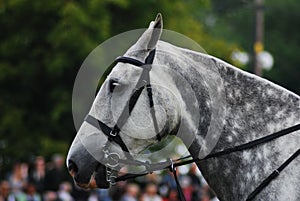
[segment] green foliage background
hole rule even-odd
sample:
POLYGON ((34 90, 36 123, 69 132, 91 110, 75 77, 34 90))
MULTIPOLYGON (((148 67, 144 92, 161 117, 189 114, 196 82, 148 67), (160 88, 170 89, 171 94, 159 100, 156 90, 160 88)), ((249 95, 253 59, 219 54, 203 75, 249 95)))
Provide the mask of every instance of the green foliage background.
MULTIPOLYGON (((50 0, 37 1, 15 0, 0 0, 0 155, 0 172, 8 167, 14 162, 20 160, 27 160, 36 155, 43 155, 48 157, 57 152, 65 154, 76 132, 73 124, 71 106, 71 97, 74 80, 82 62, 89 53, 98 45, 110 37, 119 33, 133 29, 146 27, 159 11, 163 14, 164 22, 164 28, 184 34, 198 42, 208 53, 230 62, 230 55, 234 49, 238 49, 251 52, 253 37, 253 1, 237 0, 220 1, 216 0, 149 0, 145 1, 135 0, 79 0, 75 1, 65 0, 56 1, 50 0)), ((299 68, 300 58, 298 54, 300 50, 300 4, 295 0, 267 0, 265 9, 266 13, 265 28, 265 47, 276 58, 273 70, 264 73, 266 77, 299 94, 300 94, 300 72, 299 68)), ((251 65, 243 67, 251 72, 251 65)))

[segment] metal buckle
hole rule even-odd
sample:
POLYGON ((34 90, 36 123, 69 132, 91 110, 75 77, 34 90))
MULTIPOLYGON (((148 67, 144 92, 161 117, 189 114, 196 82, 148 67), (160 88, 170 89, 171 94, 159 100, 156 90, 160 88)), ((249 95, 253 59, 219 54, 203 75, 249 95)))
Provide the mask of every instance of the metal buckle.
POLYGON ((115 179, 118 177, 112 175, 109 177, 109 181, 107 181, 111 184, 109 185, 115 185, 116 183, 115 179))
POLYGON ((111 136, 115 137, 117 134, 118 133, 114 130, 111 130, 110 133, 111 136))
POLYGON ((170 157, 169 159, 170 163, 171 163, 169 167, 170 171, 174 173, 174 170, 176 173, 176 167, 174 167, 174 162, 170 157))
POLYGON ((106 181, 109 182, 110 182, 111 171, 107 170, 106 171, 106 181))
POLYGON ((107 156, 106 157, 106 162, 108 167, 113 168, 117 167, 119 164, 120 157, 118 153, 107 153, 106 151, 107 156))
POLYGON ((116 176, 112 175, 112 172, 108 170, 105 172, 107 172, 106 177, 107 182, 111 183, 109 184, 111 185, 115 185, 116 183, 115 178, 118 178, 116 176))

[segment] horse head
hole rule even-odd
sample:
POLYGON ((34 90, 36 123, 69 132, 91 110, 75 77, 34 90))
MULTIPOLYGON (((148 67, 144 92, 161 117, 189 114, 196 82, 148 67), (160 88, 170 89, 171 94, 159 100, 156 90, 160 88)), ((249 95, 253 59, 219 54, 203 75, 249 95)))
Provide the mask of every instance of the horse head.
POLYGON ((170 91, 170 86, 164 86, 166 82, 162 82, 162 74, 165 75, 164 79, 170 79, 164 69, 157 65, 156 47, 162 32, 162 18, 159 13, 155 21, 151 22, 148 28, 134 45, 126 52, 124 56, 117 59, 116 64, 102 85, 85 120, 82 124, 70 148, 67 159, 67 166, 76 183, 83 188, 109 188, 109 182, 108 174, 112 171, 118 172, 121 167, 120 160, 131 160, 135 154, 138 154, 150 145, 159 141, 167 135, 176 133, 180 120, 180 114, 179 107, 177 103, 178 96, 175 89, 170 91))

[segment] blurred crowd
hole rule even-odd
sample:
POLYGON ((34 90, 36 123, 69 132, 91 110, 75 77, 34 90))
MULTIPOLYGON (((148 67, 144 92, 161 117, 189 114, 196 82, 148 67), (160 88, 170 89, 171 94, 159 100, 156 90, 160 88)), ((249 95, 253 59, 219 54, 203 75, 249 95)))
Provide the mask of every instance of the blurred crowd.
MULTIPOLYGON (((146 176, 124 182, 119 182, 114 186, 109 189, 100 189, 88 191, 77 188, 73 183, 72 179, 69 175, 65 166, 65 161, 63 156, 59 155, 54 155, 51 162, 46 163, 44 157, 40 156, 36 157, 32 164, 24 162, 15 163, 11 171, 6 175, 0 177, 4 178, 0 183, 0 201, 179 201, 178 193, 176 188, 176 184, 172 174, 168 171, 164 171, 159 173, 153 173, 146 176)), ((216 201, 217 199, 207 185, 205 181, 200 174, 195 164, 192 164, 187 171, 182 172, 177 168, 177 173, 186 201, 216 201)))

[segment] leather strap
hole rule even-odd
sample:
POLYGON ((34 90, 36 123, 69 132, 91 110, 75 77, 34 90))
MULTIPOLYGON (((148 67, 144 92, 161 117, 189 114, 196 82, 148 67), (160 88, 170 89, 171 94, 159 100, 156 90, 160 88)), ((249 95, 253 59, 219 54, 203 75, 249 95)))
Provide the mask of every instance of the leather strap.
POLYGON ((129 152, 128 148, 127 147, 121 138, 120 135, 111 135, 112 129, 105 124, 94 117, 90 115, 87 115, 84 120, 96 128, 102 131, 107 137, 110 142, 114 142, 118 144, 124 152, 129 152))

